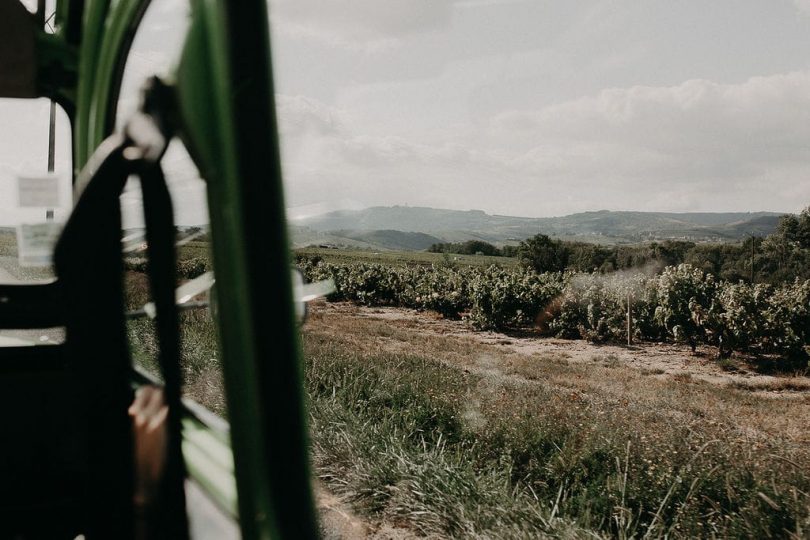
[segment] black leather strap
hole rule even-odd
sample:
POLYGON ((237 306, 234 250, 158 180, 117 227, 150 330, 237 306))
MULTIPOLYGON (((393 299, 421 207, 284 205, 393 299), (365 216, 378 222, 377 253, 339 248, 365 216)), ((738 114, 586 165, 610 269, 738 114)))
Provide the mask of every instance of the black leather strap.
POLYGON ((156 326, 160 348, 159 363, 165 384, 164 393, 169 406, 167 462, 150 519, 149 538, 188 539, 184 485, 185 473, 181 449, 181 405, 180 333, 174 295, 176 280, 173 213, 170 196, 159 164, 128 160, 125 156, 130 141, 117 137, 107 140, 96 152, 80 180, 83 190, 57 245, 54 260, 65 305, 66 346, 80 385, 82 408, 77 413, 87 419, 88 471, 85 487, 87 538, 131 538, 134 524, 133 505, 133 444, 130 420, 127 411, 133 397, 130 385, 131 366, 124 315, 123 265, 121 255, 121 216, 119 198, 128 177, 134 173, 140 176, 143 195, 146 231, 149 281, 157 313, 156 326))
POLYGON ((181 356, 178 312, 175 300, 176 277, 175 232, 171 198, 159 163, 144 166, 140 175, 143 197, 148 258, 148 271, 152 297, 157 313, 155 321, 160 348, 159 363, 163 377, 165 398, 169 407, 167 457, 166 466, 160 487, 154 519, 153 538, 180 539, 188 538, 184 487, 185 471, 182 453, 181 394, 182 379, 180 365, 181 356))
POLYGON ((98 149, 78 180, 84 188, 55 248, 54 261, 65 305, 66 348, 69 368, 75 373, 78 418, 82 419, 86 438, 86 476, 82 489, 85 502, 85 537, 90 540, 105 538, 131 538, 133 527, 133 442, 131 424, 127 411, 133 397, 129 379, 131 366, 124 318, 123 267, 121 255, 121 216, 119 198, 131 169, 123 155, 124 139, 110 139, 98 149))

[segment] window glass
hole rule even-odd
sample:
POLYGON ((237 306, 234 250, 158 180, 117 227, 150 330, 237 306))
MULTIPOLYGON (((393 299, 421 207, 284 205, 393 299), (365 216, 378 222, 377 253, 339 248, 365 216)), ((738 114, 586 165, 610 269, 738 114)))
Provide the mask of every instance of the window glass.
MULTIPOLYGON (((180 140, 173 140, 161 162, 173 201, 178 261, 178 276, 181 284, 185 284, 212 271, 205 183, 180 140)), ((142 86, 149 77, 170 75, 178 60, 188 23, 189 6, 187 2, 160 0, 150 5, 135 37, 124 74, 117 115, 117 124, 120 129, 137 108, 142 86)), ((184 393, 219 414, 225 413, 225 399, 219 363, 218 337, 215 318, 210 308, 211 295, 205 290, 185 302, 181 309, 182 354, 184 377, 184 393)), ((145 271, 145 244, 143 236, 143 208, 140 189, 136 179, 131 179, 121 198, 124 228, 123 242, 127 272, 128 308, 133 311, 139 311, 149 299, 148 286, 145 271)), ((128 323, 130 342, 137 361, 155 375, 158 370, 154 361, 156 345, 152 321, 137 317, 128 323)))
POLYGON ((284 171, 296 258, 309 280, 333 280, 338 292, 312 304, 303 333, 314 465, 325 492, 338 494, 351 504, 323 504, 324 516, 352 516, 370 531, 397 529, 435 537, 651 536, 768 536, 768 530, 802 531, 773 514, 780 509, 791 523, 808 522, 807 496, 797 504, 787 494, 800 485, 810 487, 805 419, 810 415, 806 314, 810 293, 810 191, 810 7, 806 1, 632 2, 512 0, 270 0, 273 52, 284 171))
POLYGON ((52 246, 48 240, 52 235, 42 228, 42 224, 51 223, 56 233, 59 224, 64 222, 72 205, 71 175, 72 159, 69 120, 60 107, 55 107, 53 171, 49 173, 49 145, 50 101, 45 99, 27 100, 0 99, 0 114, 4 120, 4 136, 0 145, 0 243, 0 283, 37 281, 51 279, 52 269, 49 262, 52 246), (23 241, 21 254, 19 249, 18 240, 23 241))

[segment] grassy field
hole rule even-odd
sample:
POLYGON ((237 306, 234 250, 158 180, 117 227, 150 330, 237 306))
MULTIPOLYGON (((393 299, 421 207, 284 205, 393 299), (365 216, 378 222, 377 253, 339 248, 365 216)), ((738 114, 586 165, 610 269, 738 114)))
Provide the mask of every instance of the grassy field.
MULTIPOLYGON (((673 357, 657 356, 656 347, 620 349, 561 340, 554 350, 536 348, 539 338, 473 333, 460 322, 439 320, 436 315, 392 308, 381 309, 323 303, 315 306, 302 330, 313 465, 318 480, 369 525, 367 531, 393 526, 401 537, 410 535, 467 538, 600 538, 810 538, 810 380, 805 376, 764 376, 737 366, 732 374, 722 374, 725 367, 682 351, 678 369, 668 369, 673 357)), ((214 323, 206 310, 182 313, 185 393, 221 415, 226 411, 214 323)), ((441 254, 407 254, 306 250, 309 255, 393 264, 422 264, 447 262, 441 254)), ((130 321, 129 334, 136 360, 150 368, 156 347, 150 321, 130 321)), ((127 272, 128 306, 139 307, 148 300, 144 274, 127 272)), ((208 257, 206 242, 193 242, 181 250, 180 260, 208 257)), ((487 257, 464 257, 458 264, 491 264, 487 257)), ((1 256, 13 259, 13 246, 6 241, 1 256)))
MULTIPOLYGON (((556 340, 551 348, 537 348, 542 339, 472 331, 461 322, 438 319, 437 315, 394 308, 383 309, 323 303, 312 306, 311 316, 302 329, 313 465, 319 482, 367 524, 366 532, 394 528, 399 537, 516 538, 643 538, 810 538, 810 380, 805 376, 763 376, 741 365, 727 367, 683 351, 664 356, 664 347, 622 348, 556 340)), ((221 415, 226 411, 214 323, 205 310, 182 313, 185 393, 221 415)), ((130 321, 129 334, 136 360, 150 368, 156 347, 150 321, 130 321)), ((442 255, 320 251, 326 259, 332 254, 355 261, 382 256, 387 264, 425 264, 442 255)), ((144 274, 127 272, 128 306, 139 307, 148 300, 144 274)), ((180 259, 207 258, 207 244, 194 242, 183 248, 180 259)), ((469 257, 460 264, 476 264, 482 257, 469 257)))
POLYGON ((202 258, 208 260, 210 257, 210 243, 206 241, 196 240, 192 240, 178 249, 178 260, 186 260, 194 258, 202 258))
POLYGON ((658 371, 632 368, 615 357, 596 355, 591 363, 574 363, 563 354, 522 356, 469 338, 426 333, 422 328, 364 316, 362 307, 358 317, 328 310, 315 312, 304 333, 313 440, 313 458, 320 477, 364 512, 426 534, 461 537, 609 536, 614 537, 806 537, 810 530, 810 440, 806 425, 810 414, 810 384, 798 392, 756 393, 757 386, 717 385, 682 374, 666 377, 658 371))
MULTIPOLYGON (((374 309, 344 305, 344 310, 316 305, 303 331, 312 451, 315 473, 322 483, 374 527, 385 524, 413 534, 443 537, 668 537, 806 538, 810 529, 810 436, 810 385, 758 384, 756 377, 744 384, 714 384, 680 373, 667 377, 662 370, 638 369, 612 354, 596 353, 591 363, 574 362, 566 353, 518 354, 503 346, 501 337, 487 344, 463 335, 427 331, 407 319, 377 318, 374 309)), ((225 410, 213 326, 205 312, 183 314, 186 393, 221 414, 225 410)), ((146 358, 155 346, 147 323, 135 321, 129 330, 139 356, 146 358)), ((132 275, 133 286, 142 276, 132 275)))
POLYGON ((446 255, 441 253, 384 251, 376 252, 360 250, 354 250, 319 248, 303 248, 295 250, 295 255, 301 255, 308 258, 319 257, 326 262, 339 264, 364 263, 375 263, 399 266, 411 265, 452 264, 475 266, 488 266, 493 265, 512 266, 517 264, 517 259, 509 257, 498 257, 475 255, 446 255))
MULTIPOLYGON (((180 327, 182 334, 182 356, 185 394, 203 404, 217 414, 224 415, 226 408, 219 357, 217 329, 208 309, 185 311, 180 313, 180 327)), ((135 361, 155 374, 159 371, 155 360, 158 347, 152 321, 144 319, 136 319, 127 321, 127 328, 132 352, 135 361)), ((139 309, 150 300, 146 275, 139 272, 127 272, 125 279, 127 296, 126 301, 127 309, 139 309)))
POLYGON ((54 276, 52 267, 20 267, 18 261, 16 230, 7 228, 0 228, 0 268, 12 276, 14 279, 24 281, 36 281, 52 279, 54 276))
MULTIPOLYGON (((516 538, 665 538, 810 538, 810 380, 805 376, 763 376, 737 365, 732 372, 681 347, 678 369, 668 369, 673 357, 657 357, 656 346, 622 349, 558 340, 555 351, 533 349, 538 338, 472 332, 460 322, 442 320, 428 313, 324 303, 315 305, 302 331, 314 471, 321 484, 367 524, 366 532, 395 529, 399 537, 516 538)), ((221 415, 225 409, 214 324, 205 311, 183 313, 185 392, 221 415)), ((137 359, 148 364, 156 344, 146 321, 132 321, 129 330, 137 359)), ((133 271, 127 275, 132 307, 146 302, 144 276, 133 271)), ((422 263, 421 255, 388 254, 386 262, 394 264, 422 263)), ((336 252, 339 257, 364 257, 368 253, 336 252)), ((336 250, 322 250, 326 258, 336 250)))
POLYGON ((9 228, 0 228, 0 256, 17 256, 17 249, 16 230, 9 228))

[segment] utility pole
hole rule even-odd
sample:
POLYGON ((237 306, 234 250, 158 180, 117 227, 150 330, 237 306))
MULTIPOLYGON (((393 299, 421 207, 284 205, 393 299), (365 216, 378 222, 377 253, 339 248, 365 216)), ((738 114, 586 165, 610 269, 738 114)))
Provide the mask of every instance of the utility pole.
POLYGON ((627 345, 630 346, 633 344, 632 329, 632 292, 628 291, 627 296, 627 311, 626 315, 627 335, 627 345))

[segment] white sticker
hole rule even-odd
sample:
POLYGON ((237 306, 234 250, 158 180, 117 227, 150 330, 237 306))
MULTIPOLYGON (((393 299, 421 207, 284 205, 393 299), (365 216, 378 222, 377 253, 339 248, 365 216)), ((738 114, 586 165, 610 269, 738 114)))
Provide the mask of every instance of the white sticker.
POLYGON ((34 224, 20 224, 17 228, 17 237, 19 264, 24 267, 45 266, 51 266, 54 247, 60 235, 62 225, 55 222, 47 222, 34 224))
POLYGON ((59 176, 51 174, 42 176, 22 176, 18 177, 18 205, 22 208, 56 208, 60 206, 59 187, 59 176))

